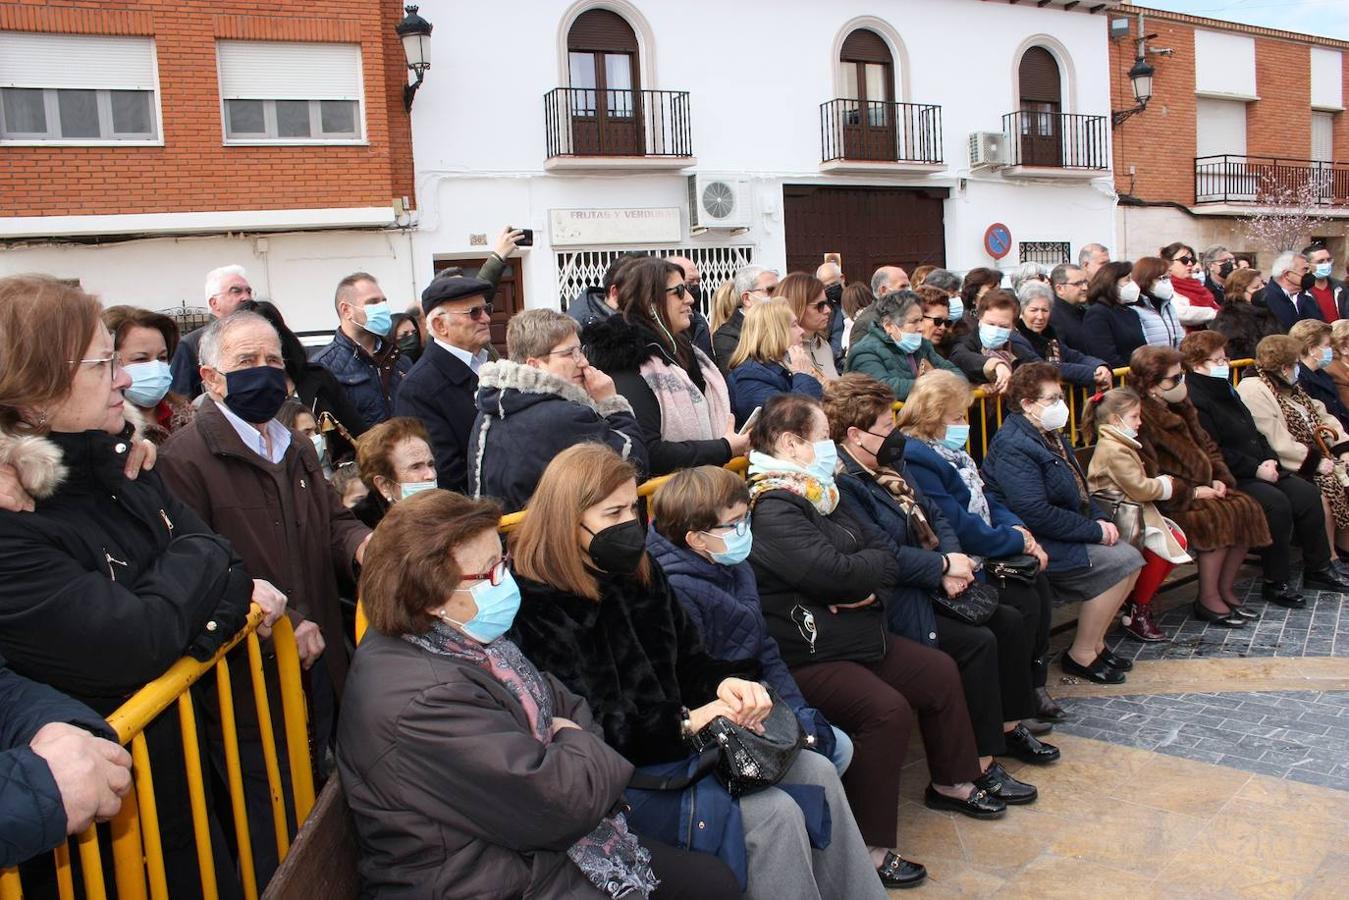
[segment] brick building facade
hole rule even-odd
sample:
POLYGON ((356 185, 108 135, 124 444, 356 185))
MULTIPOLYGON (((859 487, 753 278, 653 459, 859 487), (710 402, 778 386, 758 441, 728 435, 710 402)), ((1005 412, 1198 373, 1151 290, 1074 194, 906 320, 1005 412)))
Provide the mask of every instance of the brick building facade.
POLYGON ((201 305, 201 276, 216 265, 239 262, 251 271, 260 295, 271 296, 299 318, 296 328, 329 326, 331 286, 351 270, 365 267, 383 279, 411 282, 398 212, 414 195, 409 116, 402 106, 407 67, 394 27, 404 13, 398 0, 109 0, 93 5, 54 0, 0 0, 0 272, 39 270, 80 279, 109 303, 133 300, 144 306, 201 305), (154 259, 155 283, 144 281, 145 263, 154 259))
POLYGON ((1154 254, 1159 247, 1176 239, 1192 243, 1200 250, 1215 243, 1255 256, 1266 267, 1277 248, 1258 246, 1245 232, 1251 216, 1272 206, 1275 194, 1321 178, 1316 214, 1330 220, 1302 237, 1328 239, 1340 260, 1345 258, 1345 238, 1349 231, 1349 114, 1342 108, 1349 95, 1349 70, 1344 61, 1349 42, 1127 5, 1111 13, 1111 18, 1128 20, 1127 37, 1113 30, 1109 46, 1112 106, 1119 111, 1135 106, 1128 72, 1136 57, 1141 14, 1144 33, 1156 36, 1147 41, 1148 61, 1155 69, 1152 99, 1146 109, 1115 126, 1113 138, 1118 209, 1119 257, 1130 258, 1154 254))

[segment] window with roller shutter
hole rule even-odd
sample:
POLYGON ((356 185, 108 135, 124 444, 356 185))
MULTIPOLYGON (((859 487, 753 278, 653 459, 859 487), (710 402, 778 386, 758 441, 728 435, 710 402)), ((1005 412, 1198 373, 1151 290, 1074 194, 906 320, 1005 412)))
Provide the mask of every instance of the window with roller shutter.
POLYGON ((363 88, 362 64, 359 44, 267 42, 221 40, 216 44, 224 135, 226 144, 325 143, 361 143, 364 139, 363 88))

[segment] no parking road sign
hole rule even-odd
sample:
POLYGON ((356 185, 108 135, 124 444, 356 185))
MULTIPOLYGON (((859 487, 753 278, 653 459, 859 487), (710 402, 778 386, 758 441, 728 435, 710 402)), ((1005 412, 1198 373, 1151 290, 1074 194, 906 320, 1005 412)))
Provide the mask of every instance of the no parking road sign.
POLYGON ((996 260, 1002 259, 1010 252, 1012 245, 1012 238, 1009 227, 1001 223, 994 223, 987 228, 984 237, 984 246, 988 254, 996 260))

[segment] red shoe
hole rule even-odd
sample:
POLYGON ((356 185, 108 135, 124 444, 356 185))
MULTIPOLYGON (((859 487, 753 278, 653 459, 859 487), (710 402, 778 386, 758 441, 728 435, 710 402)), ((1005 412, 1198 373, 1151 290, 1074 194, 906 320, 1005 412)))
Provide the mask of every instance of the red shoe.
POLYGON ((1144 605, 1130 602, 1125 605, 1124 614, 1121 621, 1126 634, 1140 641, 1147 642, 1164 642, 1169 640, 1164 632, 1154 622, 1150 604, 1144 605))

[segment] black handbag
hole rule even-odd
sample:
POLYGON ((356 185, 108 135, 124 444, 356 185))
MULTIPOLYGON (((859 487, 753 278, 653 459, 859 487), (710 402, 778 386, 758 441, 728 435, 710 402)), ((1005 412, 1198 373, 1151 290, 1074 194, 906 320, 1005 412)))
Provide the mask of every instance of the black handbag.
POLYGON ((1039 560, 1032 555, 1023 553, 1005 557, 985 560, 984 571, 989 578, 998 580, 1004 587, 1010 579, 1027 585, 1032 584, 1039 571, 1039 560))
POLYGON ((948 597, 943 591, 934 592, 933 598, 934 608, 937 613, 967 624, 977 626, 983 625, 991 619, 1000 601, 997 591, 986 583, 974 581, 962 592, 954 597, 948 597))
POLYGON ((715 748, 719 754, 715 770, 718 779, 733 797, 738 797, 773 786, 781 780, 806 743, 805 734, 792 708, 780 698, 772 688, 765 685, 773 704, 772 710, 763 723, 764 733, 760 734, 737 725, 721 715, 715 718, 692 737, 691 742, 695 750, 702 752, 715 748))

